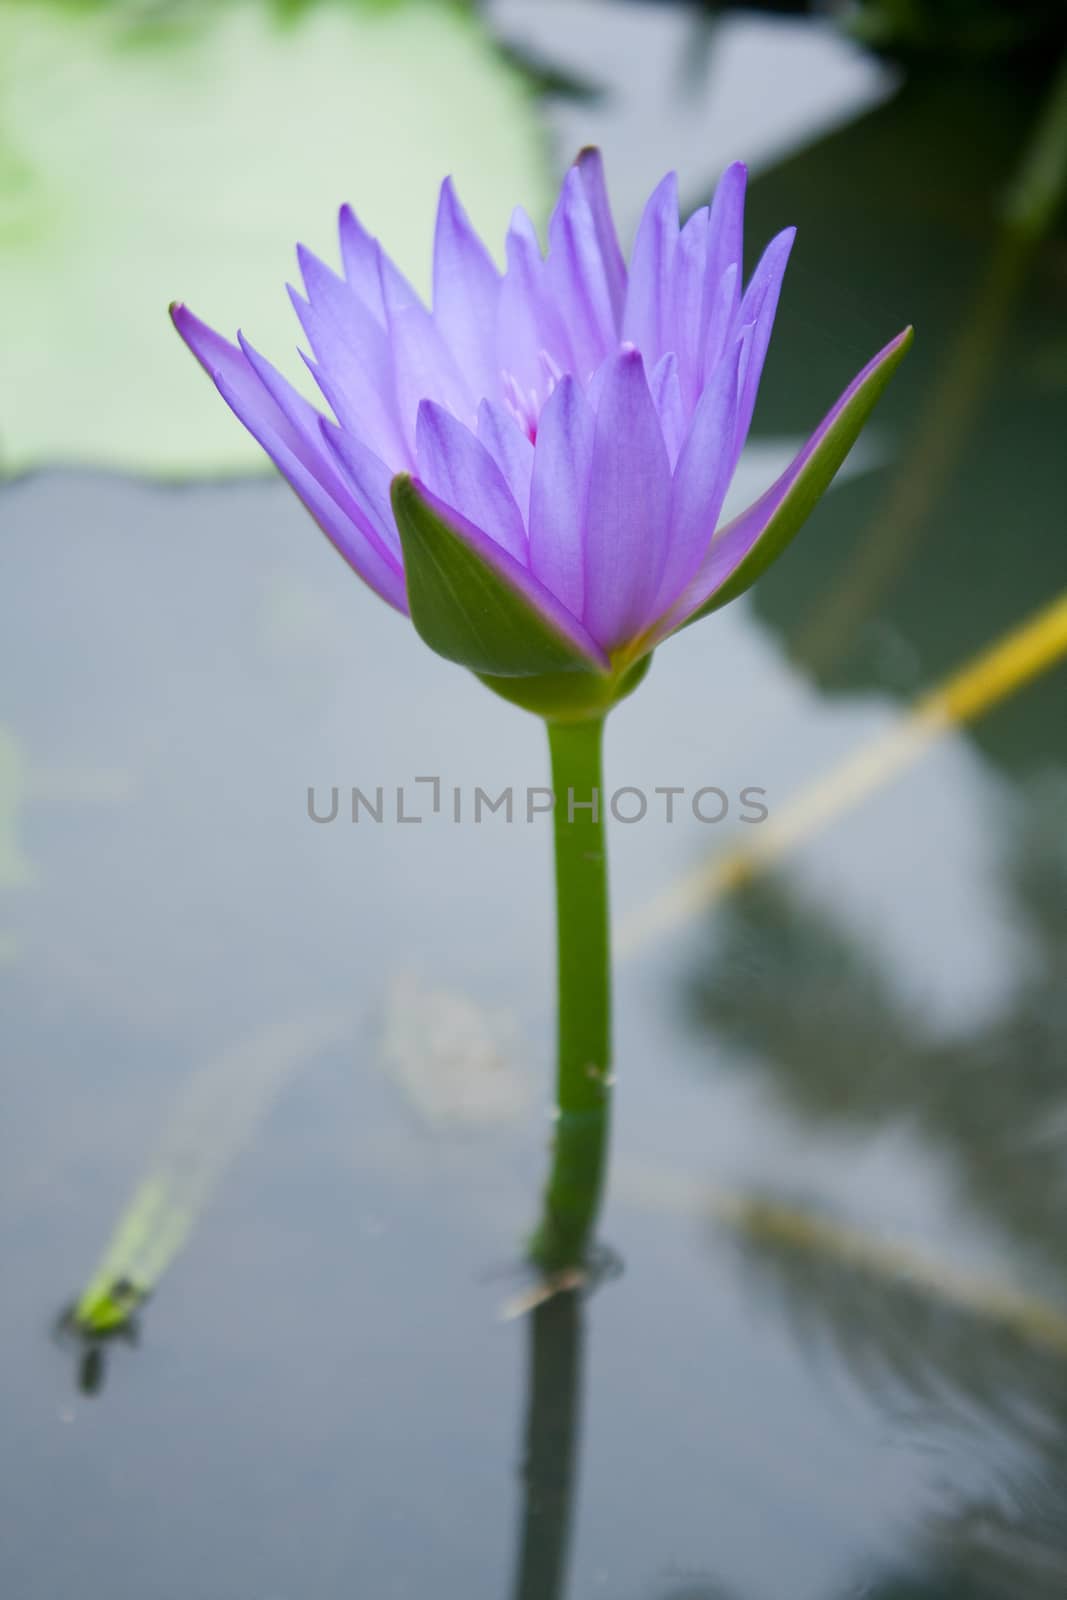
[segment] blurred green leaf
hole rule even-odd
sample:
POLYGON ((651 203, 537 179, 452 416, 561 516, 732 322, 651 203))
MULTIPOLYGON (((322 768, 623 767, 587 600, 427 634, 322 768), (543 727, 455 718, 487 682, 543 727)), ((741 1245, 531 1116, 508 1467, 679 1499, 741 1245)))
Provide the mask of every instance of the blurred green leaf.
POLYGON ((337 207, 348 200, 421 287, 426 287, 437 186, 450 171, 477 226, 499 239, 515 202, 542 210, 547 196, 547 163, 529 86, 499 55, 468 8, 425 0, 329 0, 301 5, 60 5, 36 1, 0 8, 0 289, 6 305, 0 421, 0 467, 10 472, 57 460, 177 475, 255 469, 262 453, 210 403, 194 365, 173 338, 165 308, 176 295, 229 335, 240 325, 299 382, 298 331, 284 290, 297 238, 333 258, 337 207))
POLYGON ((853 0, 841 19, 847 30, 868 45, 907 57, 938 56, 993 58, 1037 44, 1043 39, 1064 33, 1063 0, 853 0))

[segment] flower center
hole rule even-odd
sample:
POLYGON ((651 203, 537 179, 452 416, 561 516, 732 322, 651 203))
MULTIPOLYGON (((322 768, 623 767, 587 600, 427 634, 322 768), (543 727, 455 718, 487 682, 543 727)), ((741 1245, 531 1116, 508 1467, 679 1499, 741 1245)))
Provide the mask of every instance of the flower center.
POLYGON ((540 386, 524 389, 512 371, 505 369, 502 373, 504 403, 532 444, 536 443, 540 412, 563 376, 563 372, 548 352, 543 349, 538 353, 543 374, 543 390, 540 386))

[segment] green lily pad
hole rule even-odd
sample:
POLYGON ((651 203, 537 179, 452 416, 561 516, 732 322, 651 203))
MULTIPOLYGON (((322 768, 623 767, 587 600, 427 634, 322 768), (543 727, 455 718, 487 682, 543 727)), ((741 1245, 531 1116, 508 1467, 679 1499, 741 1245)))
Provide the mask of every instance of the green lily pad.
POLYGON ((170 327, 166 305, 178 296, 227 334, 240 326, 299 383, 298 332, 283 285, 295 275, 294 240, 336 259, 336 210, 348 200, 420 287, 427 288, 436 191, 443 175, 452 172, 476 226, 500 240, 515 202, 543 211, 548 198, 548 165, 531 92, 523 77, 496 52, 472 12, 432 0, 323 0, 293 8, 234 2, 136 13, 128 6, 64 6, 24 0, 0 8, 0 294, 6 307, 0 398, 0 469, 11 472, 50 462, 82 463, 175 476, 261 469, 263 453, 221 413, 170 327))

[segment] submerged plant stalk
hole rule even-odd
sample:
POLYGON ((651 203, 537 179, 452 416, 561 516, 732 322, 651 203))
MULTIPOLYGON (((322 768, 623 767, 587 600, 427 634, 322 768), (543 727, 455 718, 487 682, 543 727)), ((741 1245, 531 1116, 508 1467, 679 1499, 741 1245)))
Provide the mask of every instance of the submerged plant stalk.
POLYGON ((601 762, 603 718, 579 721, 548 723, 553 782, 556 872, 558 976, 557 1089, 552 1163, 545 1194, 541 1223, 532 1241, 531 1253, 540 1266, 553 1272, 585 1262, 604 1187, 611 1095, 611 989, 608 884, 601 762))

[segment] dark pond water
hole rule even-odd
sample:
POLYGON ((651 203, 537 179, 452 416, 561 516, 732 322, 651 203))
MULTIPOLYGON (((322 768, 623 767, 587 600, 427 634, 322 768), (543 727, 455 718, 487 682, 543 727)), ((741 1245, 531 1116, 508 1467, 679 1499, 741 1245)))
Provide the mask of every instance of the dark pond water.
MULTIPOLYGON (((546 783, 542 729, 436 659, 347 574, 283 488, 270 481, 174 488, 55 469, 1 489, 3 712, 0 740, 0 968, 7 1064, 2 1143, 3 1577, 5 1595, 257 1600, 352 1596, 478 1600, 804 1600, 1049 1597, 1067 1593, 1067 883, 1064 667, 1054 665, 814 831, 747 889, 712 900, 659 898, 757 830, 661 815, 612 829, 614 902, 620 923, 616 1154, 602 1234, 613 1264, 595 1290, 518 1315, 549 1126, 552 947, 549 820, 451 822, 449 795, 546 783), (109 1345, 96 1395, 78 1389, 79 1353, 51 1332, 144 1175, 164 1175, 190 1229, 142 1314, 140 1346, 109 1345), (403 791, 420 824, 308 820, 307 787, 403 791), (418 777, 439 776, 447 805, 434 817, 418 777)), ((758 488, 871 351, 909 319, 921 336, 848 476, 760 592, 662 650, 645 687, 608 725, 609 784, 766 789, 772 827, 807 783, 900 726, 911 702, 1053 601, 1065 582, 1062 514, 1067 240, 1055 232, 1016 259, 998 231, 997 200, 1020 160, 1039 94, 995 70, 895 80, 821 33, 749 20, 710 36, 672 7, 570 7, 506 4, 496 24, 570 70, 601 68, 612 89, 600 102, 553 101, 544 112, 561 150, 603 137, 621 210, 632 219, 648 176, 678 160, 693 202, 746 138, 759 144, 748 231, 753 247, 786 220, 802 229, 739 492, 758 488)))

